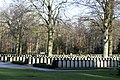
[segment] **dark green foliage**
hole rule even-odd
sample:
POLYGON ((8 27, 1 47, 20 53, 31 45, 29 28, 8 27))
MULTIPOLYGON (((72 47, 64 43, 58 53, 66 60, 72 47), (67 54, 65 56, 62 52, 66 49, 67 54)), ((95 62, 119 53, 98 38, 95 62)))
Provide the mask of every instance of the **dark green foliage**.
POLYGON ((120 67, 116 69, 118 70, 118 71, 117 75, 120 76, 120 67))
POLYGON ((41 63, 37 64, 33 64, 34 67, 46 68, 51 69, 58 68, 58 61, 57 60, 53 60, 52 66, 51 64, 41 63))
POLYGON ((13 64, 25 65, 27 63, 20 61, 12 61, 13 64))
POLYGON ((38 67, 43 68, 53 69, 53 66, 51 65, 49 65, 45 63, 41 63, 37 64, 33 64, 34 67, 38 67))
POLYGON ((58 60, 53 60, 52 67, 54 68, 58 68, 58 60))

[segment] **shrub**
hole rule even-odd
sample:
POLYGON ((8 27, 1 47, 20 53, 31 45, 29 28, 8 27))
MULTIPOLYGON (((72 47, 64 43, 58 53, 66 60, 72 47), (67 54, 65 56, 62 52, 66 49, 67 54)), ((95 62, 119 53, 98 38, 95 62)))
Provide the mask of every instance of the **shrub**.
POLYGON ((118 71, 117 75, 120 76, 120 67, 116 69, 118 70, 118 71))
POLYGON ((34 67, 46 68, 53 69, 53 66, 45 63, 40 63, 38 64, 33 64, 34 67))
POLYGON ((58 61, 57 60, 53 60, 52 64, 53 68, 58 68, 58 61))
POLYGON ((33 64, 34 67, 47 68, 51 69, 56 68, 58 68, 58 61, 57 60, 53 60, 53 63, 52 64, 48 64, 44 63, 33 64))
POLYGON ((25 65, 27 63, 20 61, 12 61, 13 64, 25 65))

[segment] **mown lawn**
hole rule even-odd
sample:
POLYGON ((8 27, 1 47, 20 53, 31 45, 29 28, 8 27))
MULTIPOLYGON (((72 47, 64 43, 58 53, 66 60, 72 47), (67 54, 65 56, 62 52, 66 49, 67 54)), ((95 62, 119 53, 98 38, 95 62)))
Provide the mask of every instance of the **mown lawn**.
POLYGON ((71 72, 44 72, 35 70, 25 69, 7 69, 3 68, 1 69, 0 70, 0 80, 120 80, 120 76, 116 76, 117 72, 116 70, 98 70, 100 71, 96 70, 87 71, 71 72))

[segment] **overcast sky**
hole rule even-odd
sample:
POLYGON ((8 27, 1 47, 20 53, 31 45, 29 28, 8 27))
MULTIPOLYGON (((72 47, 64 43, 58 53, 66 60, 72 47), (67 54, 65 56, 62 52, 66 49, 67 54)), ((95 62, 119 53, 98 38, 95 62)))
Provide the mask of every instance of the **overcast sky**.
MULTIPOLYGON (((67 10, 65 14, 66 14, 66 18, 67 17, 73 18, 73 15, 75 17, 76 16, 80 16, 84 15, 89 11, 85 8, 87 7, 80 6, 82 7, 78 7, 71 5, 71 6, 67 8, 67 10)), ((4 8, 9 6, 9 4, 13 1, 11 0, 0 0, 0 11, 6 9, 4 8)), ((74 0, 70 0, 68 1, 72 1, 74 0)))
POLYGON ((9 4, 13 1, 11 0, 0 0, 0 11, 5 9, 5 8, 9 6, 9 4))
POLYGON ((12 0, 0 0, 0 7, 2 7, 8 5, 10 3, 11 3, 12 0))

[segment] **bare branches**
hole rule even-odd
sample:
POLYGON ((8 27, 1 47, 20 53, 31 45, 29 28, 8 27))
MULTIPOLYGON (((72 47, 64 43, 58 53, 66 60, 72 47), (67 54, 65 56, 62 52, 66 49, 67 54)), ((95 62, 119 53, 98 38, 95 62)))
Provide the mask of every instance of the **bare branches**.
POLYGON ((34 6, 37 11, 37 13, 42 20, 46 22, 46 24, 49 24, 47 20, 46 21, 46 17, 45 19, 39 10, 39 8, 32 2, 34 1, 31 1, 32 5, 34 6))
POLYGON ((52 20, 54 26, 55 24, 57 19, 60 12, 60 10, 65 3, 67 3, 67 0, 62 1, 56 5, 54 1, 55 0, 40 0, 36 1, 36 2, 41 4, 42 8, 40 10, 38 4, 36 4, 32 1, 34 0, 30 0, 30 1, 34 7, 37 11, 37 15, 38 14, 42 21, 46 23, 46 27, 49 28, 47 25, 49 25, 51 23, 52 20), (50 21, 50 23, 48 22, 50 21), (41 11, 42 10, 44 11, 41 11), (51 19, 51 21, 50 20, 51 19))
POLYGON ((96 0, 100 6, 100 8, 101 6, 104 12, 105 10, 105 0, 96 0))

